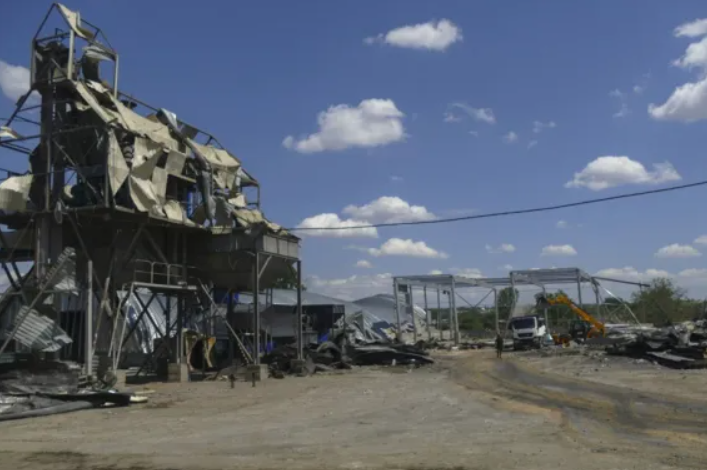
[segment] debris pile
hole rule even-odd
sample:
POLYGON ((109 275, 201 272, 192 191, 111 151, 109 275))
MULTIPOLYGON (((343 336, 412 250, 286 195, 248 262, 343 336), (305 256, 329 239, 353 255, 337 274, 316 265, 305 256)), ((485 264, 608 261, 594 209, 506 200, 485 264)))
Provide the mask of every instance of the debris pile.
POLYGON ((69 363, 58 362, 36 363, 30 368, 15 369, 0 373, 0 421, 50 415, 105 406, 126 406, 134 402, 132 394, 117 392, 113 390, 101 390, 84 387, 80 385, 78 370, 69 363))
POLYGON ((281 378, 288 374, 307 375, 339 369, 349 369, 356 366, 385 365, 389 366, 402 365, 411 365, 418 366, 435 363, 425 350, 417 345, 413 345, 390 342, 372 342, 360 344, 348 344, 340 339, 336 342, 327 341, 317 345, 312 345, 304 350, 304 364, 296 362, 297 352, 295 345, 287 345, 276 348, 262 358, 262 362, 268 365, 271 377, 281 378))
POLYGON ((693 322, 685 322, 661 328, 643 326, 618 328, 607 332, 607 336, 603 338, 595 338, 587 341, 587 345, 605 345, 607 353, 615 355, 623 355, 638 359, 646 359, 667 367, 683 369, 707 368, 707 320, 698 320, 693 322))

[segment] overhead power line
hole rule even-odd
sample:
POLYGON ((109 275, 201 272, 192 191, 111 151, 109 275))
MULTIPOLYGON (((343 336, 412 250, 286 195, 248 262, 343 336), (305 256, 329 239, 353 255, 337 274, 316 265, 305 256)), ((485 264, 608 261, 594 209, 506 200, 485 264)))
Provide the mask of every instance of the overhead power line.
POLYGON ((290 228, 289 231, 299 231, 350 230, 399 226, 422 225, 439 224, 516 215, 551 211, 624 199, 632 198, 687 189, 707 185, 707 180, 697 182, 638 192, 628 193, 600 198, 591 199, 568 203, 539 207, 504 211, 478 214, 465 216, 418 221, 385 223, 340 227, 308 227, 290 228))

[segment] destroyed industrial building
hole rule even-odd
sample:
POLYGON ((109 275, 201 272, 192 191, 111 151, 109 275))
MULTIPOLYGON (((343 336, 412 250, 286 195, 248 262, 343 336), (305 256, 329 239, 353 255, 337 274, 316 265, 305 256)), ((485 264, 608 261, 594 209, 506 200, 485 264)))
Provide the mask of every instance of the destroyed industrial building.
MULTIPOLYGON (((300 279, 299 239, 264 216, 258 181, 216 137, 187 122, 167 108, 152 107, 119 89, 119 57, 102 30, 61 4, 53 4, 32 42, 30 90, 18 100, 15 110, 0 128, 0 148, 9 170, 0 185, 0 260, 11 286, 0 296, 0 355, 4 362, 20 362, 37 354, 82 362, 84 375, 101 379, 125 361, 127 344, 148 356, 147 365, 181 381, 189 373, 185 360, 185 333, 195 328, 205 335, 227 317, 214 315, 216 292, 263 292, 280 279, 300 279), (161 304, 164 314, 160 321, 146 313, 153 302, 161 304), (27 155, 29 172, 16 163, 19 154, 27 155)), ((260 355, 245 352, 243 334, 230 329, 229 343, 249 363, 257 368, 260 355)), ((260 331, 260 303, 255 302, 251 312, 254 331, 260 331)), ((301 325, 302 312, 298 286, 293 317, 301 325)), ((253 334, 250 339, 255 350, 261 349, 262 334, 253 334)), ((301 358, 301 327, 295 329, 301 358)))

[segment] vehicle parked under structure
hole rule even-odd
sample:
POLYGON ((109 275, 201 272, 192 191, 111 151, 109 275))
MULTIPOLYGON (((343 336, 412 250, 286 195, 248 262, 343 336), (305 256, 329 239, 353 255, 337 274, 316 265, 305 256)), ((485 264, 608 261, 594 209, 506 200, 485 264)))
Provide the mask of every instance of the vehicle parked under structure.
MULTIPOLYGON (((225 321, 226 316, 214 316, 212 291, 261 292, 282 278, 297 279, 298 300, 301 295, 301 267, 298 238, 263 216, 259 183, 212 134, 186 123, 169 110, 150 106, 118 89, 119 56, 101 30, 61 4, 53 4, 32 41, 31 89, 17 101, 16 109, 0 129, 0 148, 29 156, 29 171, 5 170, 7 176, 0 184, 0 244, 0 262, 12 285, 0 296, 0 354, 31 352, 64 357, 66 343, 72 343, 87 375, 104 375, 107 369, 119 369, 134 332, 148 329, 153 332, 151 357, 158 342, 168 345, 169 366, 182 378, 186 364, 183 335, 186 328, 196 328, 208 335, 216 321, 225 321), (156 297, 163 304, 164 322, 159 326, 147 312, 156 297), (69 314, 80 326, 71 335, 61 334, 60 321, 69 314), (26 131, 32 111, 38 111, 37 131, 26 131), (41 330, 27 328, 28 322, 42 326, 41 330), (112 76, 102 76, 112 65, 112 76)), ((257 302, 252 314, 254 351, 261 351, 260 310, 257 302)), ((261 354, 246 357, 241 339, 231 327, 233 348, 256 366, 261 354)), ((301 300, 297 306, 297 320, 301 326, 301 300)), ((302 342, 300 327, 297 346, 301 358, 302 342)))

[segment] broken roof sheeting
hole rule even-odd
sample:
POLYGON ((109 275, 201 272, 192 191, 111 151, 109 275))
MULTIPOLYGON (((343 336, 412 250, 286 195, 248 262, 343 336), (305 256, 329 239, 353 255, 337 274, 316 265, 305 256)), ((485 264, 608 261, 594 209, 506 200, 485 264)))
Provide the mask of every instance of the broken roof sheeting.
POLYGON ((26 209, 31 185, 33 178, 33 174, 29 174, 21 176, 13 176, 8 178, 0 183, 0 210, 5 211, 11 211, 24 212, 26 209))
MULTIPOLYGON (((393 295, 381 294, 351 302, 308 291, 302 291, 302 306, 315 305, 340 305, 344 306, 347 321, 356 314, 361 314, 372 323, 383 321, 396 325, 397 317, 393 295)), ((275 305, 288 305, 295 306, 297 302, 297 294, 295 290, 279 289, 273 289, 271 302, 275 305)), ((401 322, 408 323, 412 320, 411 315, 407 313, 403 301, 400 305, 401 322)), ((415 303, 415 312, 420 320, 426 320, 425 310, 415 303)), ((240 303, 252 303, 252 296, 248 294, 240 294, 240 303)), ((265 304, 265 296, 261 294, 260 299, 261 304, 265 304)))
POLYGON ((198 149, 205 158, 214 166, 222 168, 235 169, 241 166, 240 161, 234 156, 224 149, 220 149, 210 145, 203 145, 196 142, 192 139, 188 139, 191 144, 198 149))
POLYGON ((81 21, 80 12, 76 12, 71 10, 65 6, 61 4, 57 3, 56 5, 67 23, 76 35, 84 39, 88 39, 93 38, 93 34, 81 25, 81 21))
MULTIPOLYGON (((54 352, 71 343, 72 339, 54 321, 40 313, 34 309, 28 311, 28 306, 14 307, 13 323, 6 330, 0 331, 0 337, 3 341, 8 337, 10 333, 15 327, 15 322, 26 316, 19 326, 13 339, 18 343, 34 351, 49 352, 54 352)), ((15 302, 14 305, 20 305, 15 302)))

